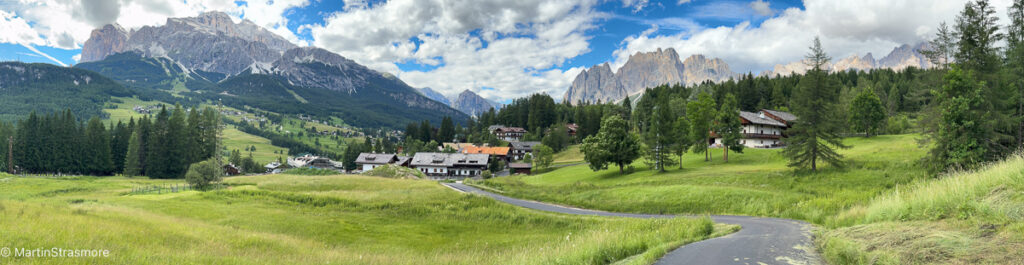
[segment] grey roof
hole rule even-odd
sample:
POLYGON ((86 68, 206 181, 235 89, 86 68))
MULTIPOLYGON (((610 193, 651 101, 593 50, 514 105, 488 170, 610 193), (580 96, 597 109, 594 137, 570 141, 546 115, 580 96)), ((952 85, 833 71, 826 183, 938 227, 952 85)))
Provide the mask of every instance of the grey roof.
POLYGON ((528 163, 509 163, 508 166, 510 168, 516 168, 520 169, 525 168, 532 168, 532 165, 528 163))
POLYGON ((761 111, 767 112, 772 115, 782 119, 786 122, 789 122, 797 120, 797 116, 793 115, 792 113, 774 110, 771 110, 765 109, 761 111))
POLYGON ((529 141, 525 142, 511 142, 510 144, 513 149, 524 150, 529 149, 527 150, 532 150, 533 147, 542 143, 540 142, 532 141, 529 141))
POLYGON ((404 165, 409 162, 411 161, 412 157, 404 156, 397 156, 397 161, 393 164, 400 165, 404 165))
POLYGON ((502 125, 492 125, 488 127, 488 131, 492 131, 492 132, 500 128, 504 128, 506 126, 502 125))
POLYGON ((786 127, 786 125, 774 119, 760 115, 762 114, 740 111, 740 117, 754 124, 781 127, 786 127))
POLYGON ((388 164, 392 162, 397 159, 396 154, 386 154, 364 153, 360 153, 355 162, 355 163, 360 164, 388 164))
POLYGON ((490 155, 484 154, 472 154, 450 153, 433 153, 421 152, 414 155, 410 164, 412 166, 433 166, 442 167, 465 166, 486 166, 490 155))

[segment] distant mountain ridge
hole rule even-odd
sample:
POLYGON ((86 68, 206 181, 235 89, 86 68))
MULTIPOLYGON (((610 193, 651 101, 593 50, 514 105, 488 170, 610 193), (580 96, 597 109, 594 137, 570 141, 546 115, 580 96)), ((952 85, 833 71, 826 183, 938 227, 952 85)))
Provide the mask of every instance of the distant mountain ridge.
POLYGON ((83 46, 81 62, 90 62, 102 60, 110 55, 132 51, 137 52, 147 57, 167 57, 181 63, 189 68, 229 75, 237 73, 253 64, 270 63, 280 58, 285 51, 296 47, 296 45, 248 20, 235 23, 227 14, 219 12, 205 12, 196 17, 180 18, 168 18, 163 26, 146 26, 136 30, 128 31, 116 24, 107 25, 99 29, 93 30, 89 38, 83 46))
MULTIPOLYGON (((725 61, 718 58, 709 58, 699 54, 694 54, 682 61, 674 49, 660 49, 650 52, 639 52, 630 56, 626 63, 614 73, 608 63, 593 66, 579 73, 563 96, 564 101, 573 104, 581 102, 617 102, 628 96, 633 97, 642 93, 645 89, 665 84, 685 84, 690 85, 706 81, 721 82, 738 76, 725 61)), ((899 70, 910 67, 929 68, 934 67, 921 52, 929 46, 925 43, 914 45, 904 45, 897 47, 882 59, 876 60, 871 53, 861 56, 855 55, 833 61, 828 67, 830 71, 889 69, 899 70)), ((759 76, 769 76, 807 73, 808 68, 802 60, 785 64, 777 64, 772 69, 761 72, 759 76)))
MULTIPOLYGON (((916 45, 905 44, 894 48, 889 54, 879 60, 875 60, 872 54, 868 53, 862 57, 854 55, 834 61, 826 67, 831 71, 862 70, 867 71, 875 69, 886 69, 901 70, 910 67, 925 69, 930 68, 935 66, 920 51, 928 49, 928 43, 920 43, 916 45)), ((761 73, 760 76, 768 76, 798 74, 806 73, 809 68, 802 60, 785 64, 778 64, 772 69, 761 73)))
POLYGON ((483 113, 488 111, 492 108, 496 108, 490 101, 469 90, 465 90, 459 94, 451 104, 452 107, 472 116, 478 116, 483 113))
POLYGON ((128 32, 116 24, 95 29, 83 49, 83 62, 75 67, 99 72, 127 86, 168 91, 173 90, 179 95, 205 100, 222 101, 235 107, 251 106, 274 112, 325 116, 335 115, 356 127, 399 127, 411 122, 426 120, 439 123, 446 115, 460 122, 465 121, 468 116, 444 103, 431 100, 393 75, 378 72, 335 53, 317 47, 299 47, 247 20, 234 23, 227 14, 216 12, 206 12, 197 17, 183 18, 169 18, 163 26, 149 26, 128 32))
POLYGON ((595 66, 581 72, 575 79, 563 97, 564 101, 574 104, 580 102, 601 102, 618 101, 628 96, 640 93, 649 88, 664 84, 693 84, 708 81, 722 81, 738 75, 720 58, 708 58, 702 55, 693 55, 681 61, 679 56, 673 48, 661 49, 651 52, 639 52, 631 56, 623 66, 614 73, 608 63, 595 66))

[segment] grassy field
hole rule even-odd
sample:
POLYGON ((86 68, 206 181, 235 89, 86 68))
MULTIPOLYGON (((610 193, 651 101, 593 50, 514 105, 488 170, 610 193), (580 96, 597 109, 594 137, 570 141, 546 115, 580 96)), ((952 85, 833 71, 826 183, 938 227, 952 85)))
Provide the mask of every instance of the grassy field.
MULTIPOLYGON (((797 173, 788 168, 778 149, 746 149, 743 154, 731 153, 728 163, 721 160, 721 149, 713 150, 713 160, 705 163, 703 154, 685 154, 682 163, 683 169, 673 169, 661 174, 649 169, 643 161, 634 162, 635 173, 620 175, 616 168, 593 173, 586 164, 560 168, 544 174, 491 179, 476 184, 500 190, 511 196, 604 210, 626 212, 653 213, 731 214, 781 217, 799 219, 821 224, 829 222, 834 215, 859 203, 865 202, 889 189, 928 176, 917 163, 927 152, 917 145, 914 134, 865 138, 849 138, 844 141, 854 148, 840 151, 849 163, 845 169, 827 167, 817 174, 797 173)), ((577 157, 572 149, 559 157, 577 157)))
POLYGON ((874 199, 866 205, 854 207, 840 214, 837 221, 844 227, 821 232, 818 244, 825 257, 834 264, 1024 264, 1024 256, 1019 255, 1024 248, 1024 158, 1018 156, 977 171, 952 174, 938 179, 922 181, 896 189, 874 199))
POLYGON ((140 114, 132 109, 136 106, 142 106, 146 107, 160 104, 167 105, 168 108, 173 109, 174 105, 156 101, 143 101, 136 98, 120 97, 113 98, 122 102, 120 103, 111 103, 117 107, 115 108, 104 108, 104 112, 110 115, 109 120, 114 121, 122 121, 126 123, 132 118, 139 119, 145 116, 145 114, 140 114))
POLYGON ((180 184, 181 180, 155 180, 108 177, 50 178, 16 177, 0 174, 0 246, 18 248, 106 249, 112 254, 107 258, 0 258, 0 263, 33 264, 114 264, 137 263, 175 264, 454 264, 606 264, 619 261, 629 264, 650 263, 675 246, 730 231, 735 228, 713 225, 708 218, 683 218, 651 220, 574 216, 533 211, 499 203, 488 198, 458 193, 431 181, 341 175, 325 176, 270 175, 228 178, 228 188, 209 192, 190 191, 159 194, 130 194, 131 189, 138 186, 180 184))
POLYGON ((248 156, 250 152, 244 151, 253 145, 257 151, 252 152, 254 159, 262 165, 273 161, 277 161, 279 157, 286 160, 288 156, 288 149, 271 145, 269 139, 245 133, 238 130, 233 126, 229 125, 222 132, 222 142, 224 146, 228 151, 233 150, 238 150, 242 152, 243 158, 248 156))
POLYGON ((553 163, 554 165, 578 163, 584 162, 584 155, 580 152, 579 145, 573 145, 568 147, 564 150, 558 153, 553 156, 553 163))

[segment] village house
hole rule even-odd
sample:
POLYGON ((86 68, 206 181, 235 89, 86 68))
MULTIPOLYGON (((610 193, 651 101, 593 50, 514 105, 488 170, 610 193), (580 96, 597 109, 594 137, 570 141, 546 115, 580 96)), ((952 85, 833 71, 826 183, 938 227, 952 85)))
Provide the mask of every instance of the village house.
POLYGON ((525 158, 526 154, 532 153, 534 146, 542 144, 539 142, 510 142, 509 146, 511 150, 511 161, 516 161, 521 160, 525 158))
POLYGON ((266 168, 266 173, 272 173, 274 174, 281 173, 287 166, 278 162, 271 162, 264 166, 265 170, 266 168))
POLYGON ((467 147, 476 147, 474 144, 470 143, 461 143, 445 142, 447 143, 443 143, 439 150, 443 151, 445 149, 449 149, 454 150, 457 152, 462 152, 463 149, 467 147))
MULTIPOLYGON (((740 144, 752 148, 771 148, 783 146, 782 138, 786 137, 785 130, 789 128, 791 123, 796 120, 796 116, 786 112, 770 110, 762 110, 756 113, 740 111, 740 117, 743 128, 741 135, 740 144)), ((713 133, 712 146, 722 146, 722 138, 713 133)))
POLYGON ((493 161, 503 160, 507 162, 511 152, 511 147, 483 147, 469 146, 460 150, 459 152, 465 154, 488 154, 493 161))
POLYGON ((573 123, 570 123, 566 125, 567 129, 567 132, 569 136, 575 138, 577 134, 579 127, 577 124, 573 123))
POLYGON ((519 127, 507 127, 499 125, 493 125, 488 127, 489 131, 498 138, 504 141, 511 142, 517 142, 521 140, 523 136, 527 133, 526 129, 519 127))
POLYGON ((489 155, 485 154, 438 153, 416 153, 410 162, 410 166, 422 172, 433 179, 463 178, 480 176, 483 171, 487 169, 489 155))
POLYGON ((355 162, 359 166, 360 170, 364 171, 369 171, 375 168, 385 165, 392 164, 398 161, 398 156, 394 154, 386 154, 364 153, 360 153, 355 162))

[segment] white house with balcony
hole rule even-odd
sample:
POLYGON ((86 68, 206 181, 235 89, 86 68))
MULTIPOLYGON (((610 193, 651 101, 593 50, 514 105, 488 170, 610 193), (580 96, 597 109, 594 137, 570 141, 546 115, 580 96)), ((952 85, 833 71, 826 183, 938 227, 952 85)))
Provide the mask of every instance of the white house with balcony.
MULTIPOLYGON (((795 116, 786 112, 770 110, 762 110, 756 113, 740 111, 740 117, 743 128, 740 144, 750 148, 771 148, 783 146, 782 138, 786 137, 785 130, 789 128, 792 121, 796 120, 795 116)), ((719 135, 714 135, 711 146, 722 146, 722 139, 719 135)))

